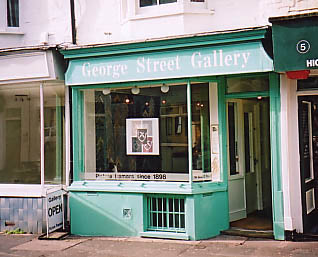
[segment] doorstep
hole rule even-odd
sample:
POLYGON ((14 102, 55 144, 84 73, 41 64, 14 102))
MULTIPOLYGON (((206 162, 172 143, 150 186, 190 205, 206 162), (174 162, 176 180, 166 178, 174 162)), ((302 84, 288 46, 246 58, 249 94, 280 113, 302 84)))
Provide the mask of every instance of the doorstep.
POLYGON ((221 231, 221 234, 226 235, 239 236, 257 238, 263 238, 274 239, 274 237, 273 230, 260 230, 244 229, 235 227, 231 227, 227 230, 223 231, 221 231))

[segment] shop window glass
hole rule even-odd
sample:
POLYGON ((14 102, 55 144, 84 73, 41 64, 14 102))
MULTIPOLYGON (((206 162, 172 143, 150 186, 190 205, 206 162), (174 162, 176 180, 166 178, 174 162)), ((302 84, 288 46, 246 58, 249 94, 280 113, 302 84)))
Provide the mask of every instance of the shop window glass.
POLYGON ((64 113, 64 91, 65 87, 63 85, 59 86, 44 86, 44 154, 45 178, 45 183, 50 184, 62 184, 65 180, 65 152, 64 113))
POLYGON ((0 183, 36 184, 40 184, 40 178, 41 174, 40 169, 40 104, 39 87, 29 88, 21 88, 10 86, 10 88, 2 89, 0 91, 0 138, 1 142, 0 147, 0 183))
MULTIPOLYGON (((150 180, 188 181, 189 173, 187 91, 187 85, 167 86, 165 91, 160 87, 142 87, 138 90, 130 89, 114 89, 110 90, 94 89, 83 90, 84 100, 84 109, 85 179, 150 180)), ((209 142, 209 120, 208 85, 192 85, 192 136, 193 144, 192 148, 194 161, 192 169, 210 171, 209 142)))
POLYGON ((227 93, 234 93, 251 92, 255 92, 268 91, 269 89, 269 81, 268 77, 263 77, 251 78, 247 77, 245 78, 228 78, 227 81, 227 93))
POLYGON ((297 83, 297 90, 317 90, 318 86, 318 77, 310 77, 310 78, 303 80, 298 80, 297 83))
MULTIPOLYGON (((168 93, 162 93, 160 87, 150 88, 141 88, 139 94, 132 94, 131 89, 116 89, 105 95, 102 90, 85 90, 84 96, 85 102, 85 164, 86 172, 119 172, 117 178, 138 180, 138 178, 142 179, 157 180, 166 180, 166 175, 156 174, 149 176, 141 173, 185 173, 183 179, 187 179, 188 165, 187 123, 186 94, 186 86, 175 86, 169 88, 168 93), (139 172, 139 177, 133 176, 130 172, 139 172)), ((111 173, 106 178, 114 178, 111 173)), ((97 174, 98 177, 104 174, 97 174)))
POLYGON ((201 84, 197 85, 193 85, 191 90, 192 94, 191 98, 192 100, 192 161, 192 169, 207 172, 211 172, 211 163, 210 140, 210 134, 209 127, 210 129, 209 108, 209 87, 205 84, 201 84))

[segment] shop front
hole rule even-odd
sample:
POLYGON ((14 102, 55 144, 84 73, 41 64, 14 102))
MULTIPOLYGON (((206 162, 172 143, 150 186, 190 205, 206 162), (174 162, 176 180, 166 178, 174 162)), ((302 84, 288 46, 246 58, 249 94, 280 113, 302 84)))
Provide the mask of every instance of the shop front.
POLYGON ((318 130, 316 122, 317 118, 316 109, 317 109, 318 81, 318 40, 317 36, 318 30, 318 13, 309 13, 307 14, 283 17, 274 17, 270 19, 273 24, 274 65, 275 71, 281 73, 281 87, 282 129, 282 144, 286 146, 282 151, 282 170, 285 192, 284 199, 286 215, 285 216, 285 228, 287 237, 292 239, 302 236, 317 235, 318 230, 317 179, 317 136, 318 130))
POLYGON ((229 228, 230 222, 246 218, 252 212, 269 208, 275 238, 283 240, 282 201, 278 140, 279 130, 271 124, 278 124, 279 111, 279 83, 277 75, 273 73, 272 61, 265 51, 262 43, 265 39, 266 28, 239 31, 132 43, 68 48, 60 51, 70 61, 66 76, 66 85, 72 89, 72 104, 73 181, 70 187, 70 207, 71 233, 80 235, 137 236, 197 240, 212 237, 229 228), (262 179, 262 185, 255 189, 248 186, 262 179), (253 200, 254 190, 260 194, 253 200), (253 133, 254 127, 258 129, 258 134, 253 133), (260 160, 261 154, 265 154, 264 160, 260 160))
POLYGON ((42 233, 47 230, 46 217, 46 198, 49 193, 62 189, 66 182, 65 161, 66 152, 65 147, 65 108, 64 61, 60 54, 53 49, 46 49, 30 48, 28 49, 13 49, 1 52, 0 57, 0 136, 1 140, 0 153, 0 231, 19 229, 29 233, 42 233))

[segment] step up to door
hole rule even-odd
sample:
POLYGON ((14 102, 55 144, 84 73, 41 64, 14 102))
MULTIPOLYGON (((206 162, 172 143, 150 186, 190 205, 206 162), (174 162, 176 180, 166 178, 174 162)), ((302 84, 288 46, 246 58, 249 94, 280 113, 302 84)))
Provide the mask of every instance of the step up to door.
POLYGON ((265 238, 272 239, 274 238, 272 230, 255 230, 236 228, 232 227, 229 229, 221 232, 221 234, 225 235, 240 236, 250 237, 259 238, 265 238))

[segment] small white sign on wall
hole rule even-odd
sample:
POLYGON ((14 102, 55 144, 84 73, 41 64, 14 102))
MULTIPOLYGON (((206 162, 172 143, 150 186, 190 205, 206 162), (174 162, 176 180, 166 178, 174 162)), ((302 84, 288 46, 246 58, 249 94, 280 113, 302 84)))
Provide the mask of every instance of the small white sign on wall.
POLYGON ((47 202, 47 235, 52 232, 60 228, 64 227, 64 208, 63 193, 62 189, 51 193, 48 193, 46 198, 47 202))
POLYGON ((138 119, 126 119, 126 151, 127 155, 159 155, 159 118, 140 118, 138 119))

